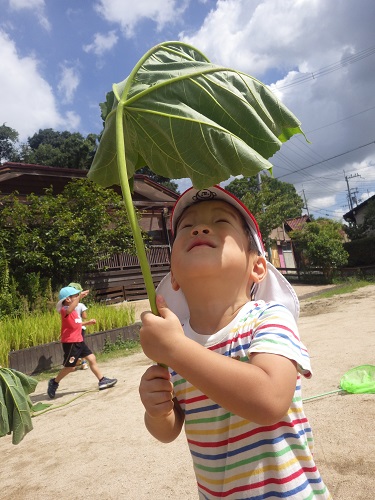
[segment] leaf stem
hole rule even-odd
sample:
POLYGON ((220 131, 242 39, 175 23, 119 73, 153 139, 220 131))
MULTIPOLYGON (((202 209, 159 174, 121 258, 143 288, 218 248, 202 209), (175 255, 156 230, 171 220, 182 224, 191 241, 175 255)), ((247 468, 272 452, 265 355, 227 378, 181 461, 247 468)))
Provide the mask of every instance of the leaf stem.
POLYGON ((125 149, 123 127, 123 102, 120 100, 116 112, 116 137, 117 159, 119 180, 129 221, 131 227, 144 281, 152 312, 158 316, 158 311, 156 305, 156 295, 150 267, 147 258, 142 236, 134 208, 128 179, 125 154, 125 149))

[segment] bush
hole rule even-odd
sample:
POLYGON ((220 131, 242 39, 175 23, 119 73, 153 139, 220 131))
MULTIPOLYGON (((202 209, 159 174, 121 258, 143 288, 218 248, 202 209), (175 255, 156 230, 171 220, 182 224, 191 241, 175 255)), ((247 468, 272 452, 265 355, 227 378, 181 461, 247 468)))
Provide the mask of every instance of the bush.
POLYGON ((345 243, 344 242, 344 247, 349 255, 347 267, 368 266, 375 265, 375 237, 371 236, 371 237, 362 238, 360 239, 345 243))

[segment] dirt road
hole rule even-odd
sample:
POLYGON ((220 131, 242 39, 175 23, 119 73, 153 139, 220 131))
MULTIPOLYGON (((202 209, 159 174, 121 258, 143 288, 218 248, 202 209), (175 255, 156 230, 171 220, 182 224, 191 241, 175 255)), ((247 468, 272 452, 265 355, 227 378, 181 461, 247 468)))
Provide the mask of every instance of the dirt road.
MULTIPOLYGON (((172 444, 164 445, 159 443, 148 434, 143 425, 143 411, 138 394, 139 379, 150 362, 142 353, 101 365, 105 374, 120 379, 115 388, 100 392, 96 390, 96 380, 89 370, 76 372, 63 380, 51 411, 33 419, 34 429, 18 446, 12 445, 10 435, 0 439, 0 500, 32 500, 42 498, 58 498, 62 500, 87 498, 105 500, 119 499, 134 500, 196 499, 197 495, 190 457, 183 434, 172 444)), ((357 395, 337 393, 305 401, 305 409, 315 434, 315 454, 319 469, 335 500, 367 500, 373 497, 375 490, 375 426, 375 395, 357 395)), ((314 301, 303 300, 299 324, 301 336, 310 352, 314 374, 312 379, 303 383, 304 398, 315 396, 337 389, 342 375, 350 368, 363 364, 375 364, 375 286, 369 286, 349 295, 314 301)), ((49 402, 46 392, 47 382, 40 382, 31 400, 49 402)), ((297 293, 303 297, 316 290, 304 288, 297 293)))

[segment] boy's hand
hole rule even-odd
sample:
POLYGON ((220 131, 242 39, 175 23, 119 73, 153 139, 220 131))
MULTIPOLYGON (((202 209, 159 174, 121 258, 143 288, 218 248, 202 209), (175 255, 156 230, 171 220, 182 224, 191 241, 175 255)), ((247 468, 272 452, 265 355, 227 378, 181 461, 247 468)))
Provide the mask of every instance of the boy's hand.
POLYGON ((139 388, 139 392, 141 400, 145 408, 146 412, 150 417, 155 418, 167 417, 174 410, 173 395, 173 387, 168 370, 158 365, 155 365, 147 369, 147 370, 142 377, 139 388))
POLYGON ((80 298, 84 298, 85 297, 89 294, 90 290, 83 290, 85 291, 81 291, 80 296, 80 298))
POLYGON ((140 330, 140 340, 144 353, 152 360, 169 365, 169 361, 171 352, 180 348, 180 342, 184 342, 186 339, 180 322, 176 315, 169 309, 163 297, 158 295, 156 298, 156 303, 160 316, 155 315, 149 311, 141 313, 142 326, 140 330))

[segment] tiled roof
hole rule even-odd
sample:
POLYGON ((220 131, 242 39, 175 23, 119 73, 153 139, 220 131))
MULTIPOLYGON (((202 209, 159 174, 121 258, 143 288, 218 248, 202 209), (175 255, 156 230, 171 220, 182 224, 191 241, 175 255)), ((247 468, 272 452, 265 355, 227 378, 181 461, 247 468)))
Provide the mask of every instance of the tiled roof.
POLYGON ((307 222, 310 222, 310 219, 308 215, 303 215, 303 216, 286 220, 284 225, 288 226, 292 230, 301 230, 307 222))

